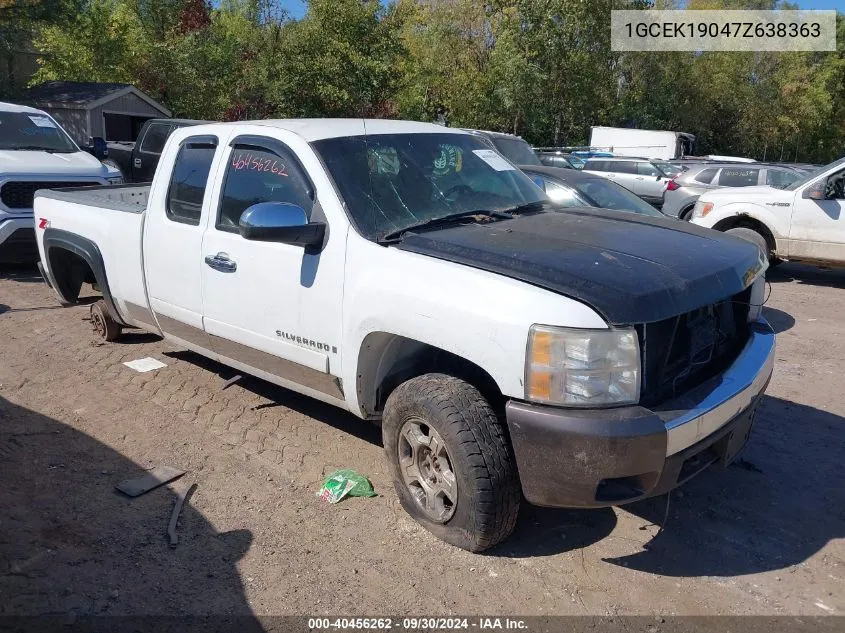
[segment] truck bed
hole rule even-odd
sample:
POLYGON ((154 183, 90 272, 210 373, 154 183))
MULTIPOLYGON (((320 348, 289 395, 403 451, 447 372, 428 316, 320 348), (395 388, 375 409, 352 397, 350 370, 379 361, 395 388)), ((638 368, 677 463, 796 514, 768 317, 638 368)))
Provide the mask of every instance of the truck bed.
MULTIPOLYGON (((130 315, 132 304, 144 308, 148 306, 143 277, 141 239, 150 186, 122 185, 50 190, 39 190, 35 195, 34 209, 40 258, 44 260, 44 236, 48 234, 64 241, 76 244, 80 251, 87 251, 102 259, 102 269, 108 272, 109 290, 120 315, 130 315)), ((55 261, 49 264, 57 275, 63 274, 62 267, 55 261)))
POLYGON ((39 190, 36 195, 37 198, 46 198, 88 206, 133 213, 142 213, 146 208, 150 189, 150 185, 120 185, 118 186, 100 186, 46 190, 39 190))

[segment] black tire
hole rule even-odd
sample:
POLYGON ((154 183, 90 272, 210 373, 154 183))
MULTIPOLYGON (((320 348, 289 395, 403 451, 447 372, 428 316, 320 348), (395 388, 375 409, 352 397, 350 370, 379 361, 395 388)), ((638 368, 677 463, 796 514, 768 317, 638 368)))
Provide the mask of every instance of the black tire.
POLYGON ((691 220, 692 213, 694 209, 694 204, 682 210, 679 214, 678 218, 686 222, 691 220))
POLYGON ((120 336, 122 332, 121 325, 112 318, 104 300, 99 300, 91 305, 90 312, 92 327, 95 334, 102 340, 108 342, 116 341, 120 336))
POLYGON ((727 230, 726 233, 735 237, 748 241, 757 245, 769 262, 772 259, 769 247, 764 236, 755 230, 750 228, 742 227, 738 227, 727 230))
POLYGON ((505 540, 512 532, 515 526, 521 500, 521 490, 513 452, 504 427, 489 404, 475 387, 464 381, 444 374, 427 374, 406 381, 392 392, 385 406, 382 426, 384 447, 387 454, 396 491, 403 508, 420 524, 443 541, 472 552, 480 552, 505 540), (402 428, 416 421, 422 421, 437 433, 444 443, 457 486, 457 501, 448 520, 441 522, 431 519, 405 481, 400 463, 400 445, 402 428))

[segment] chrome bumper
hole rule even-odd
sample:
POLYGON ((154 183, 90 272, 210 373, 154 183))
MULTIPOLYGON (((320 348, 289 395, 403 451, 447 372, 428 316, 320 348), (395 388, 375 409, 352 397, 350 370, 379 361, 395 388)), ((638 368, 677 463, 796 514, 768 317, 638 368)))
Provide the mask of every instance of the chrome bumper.
POLYGON ((763 318, 752 325, 748 342, 733 364, 723 373, 691 390, 680 397, 656 407, 653 411, 664 421, 667 436, 666 455, 671 456, 693 445, 714 433, 751 405, 753 401, 765 388, 772 374, 775 354, 775 333, 763 318))

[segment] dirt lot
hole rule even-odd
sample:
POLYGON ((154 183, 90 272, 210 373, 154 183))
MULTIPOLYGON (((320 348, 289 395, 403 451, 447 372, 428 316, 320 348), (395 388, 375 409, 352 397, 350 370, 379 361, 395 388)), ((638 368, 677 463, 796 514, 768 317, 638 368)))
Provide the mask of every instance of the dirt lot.
POLYGON ((0 614, 70 613, 75 614, 481 614, 845 614, 845 416, 845 384, 841 378, 845 346, 845 274, 788 264, 771 273, 772 291, 766 314, 779 333, 777 365, 752 438, 739 463, 725 470, 707 472, 670 497, 655 499, 616 510, 560 511, 524 508, 516 533, 505 545, 478 556, 444 545, 412 522, 400 509, 388 481, 378 429, 341 412, 249 377, 223 391, 220 385, 234 372, 193 354, 175 351, 154 336, 134 333, 118 344, 94 344, 85 306, 63 309, 33 270, 6 268, 0 275, 0 523, 0 614), (323 474, 343 465, 368 474, 380 496, 323 506, 314 496, 323 474), (183 479, 131 501, 114 491, 115 483, 161 463, 189 470, 183 479), (165 533, 175 495, 192 481, 199 485, 179 525, 181 543, 170 549, 165 533), (148 356, 162 360, 168 367, 144 374, 127 369, 121 362, 148 356))

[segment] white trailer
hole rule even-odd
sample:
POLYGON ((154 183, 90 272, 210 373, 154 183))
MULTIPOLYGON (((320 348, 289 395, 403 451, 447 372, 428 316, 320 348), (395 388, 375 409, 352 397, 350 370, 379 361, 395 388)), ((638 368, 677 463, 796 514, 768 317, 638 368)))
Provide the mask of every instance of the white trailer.
POLYGON ((695 139, 694 135, 683 132, 663 131, 593 126, 591 130, 590 146, 607 150, 618 156, 632 156, 648 158, 658 158, 666 160, 678 158, 691 154, 695 139))

